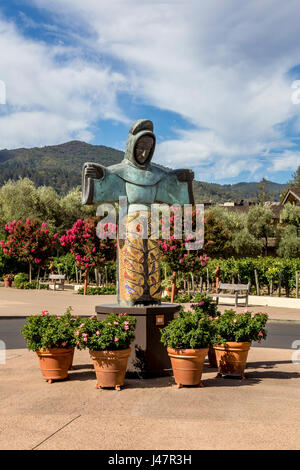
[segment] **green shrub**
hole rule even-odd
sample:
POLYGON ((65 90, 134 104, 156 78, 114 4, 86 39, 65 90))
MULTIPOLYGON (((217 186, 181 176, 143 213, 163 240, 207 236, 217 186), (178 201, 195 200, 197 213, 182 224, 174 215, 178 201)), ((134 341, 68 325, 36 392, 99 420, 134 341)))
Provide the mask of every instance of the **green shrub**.
MULTIPOLYGON (((87 288, 86 294, 89 295, 115 295, 116 293, 116 286, 114 285, 109 285, 107 286, 97 287, 93 287, 91 286, 87 288)), ((84 294, 84 288, 82 287, 78 289, 77 293, 81 295, 84 294)))
POLYGON ((67 348, 74 347, 77 341, 76 339, 75 332, 82 320, 77 316, 71 316, 71 309, 69 308, 64 315, 57 316, 55 315, 49 315, 48 311, 43 311, 41 315, 35 315, 27 317, 26 323, 20 332, 26 340, 27 348, 32 351, 36 351, 40 349, 47 349, 59 347, 60 348, 67 348))
POLYGON ((14 286, 17 288, 22 288, 20 286, 28 281, 28 275, 24 273, 19 273, 15 275, 14 280, 14 286))
POLYGON ((101 321, 97 319, 96 315, 92 315, 91 317, 84 320, 76 332, 77 341, 77 345, 80 349, 101 350, 107 350, 128 349, 135 336, 136 318, 125 314, 108 314, 105 319, 101 321))
POLYGON ((166 327, 161 330, 161 340, 165 346, 175 349, 195 349, 208 347, 211 343, 216 331, 216 320, 211 316, 206 315, 201 311, 184 312, 182 308, 179 314, 179 316, 170 322, 166 327))
POLYGON ((218 317, 216 334, 213 340, 213 344, 224 344, 228 341, 237 342, 243 342, 260 341, 266 338, 267 334, 265 326, 269 316, 263 312, 258 312, 253 314, 245 309, 244 313, 237 313, 232 309, 226 311, 218 317))

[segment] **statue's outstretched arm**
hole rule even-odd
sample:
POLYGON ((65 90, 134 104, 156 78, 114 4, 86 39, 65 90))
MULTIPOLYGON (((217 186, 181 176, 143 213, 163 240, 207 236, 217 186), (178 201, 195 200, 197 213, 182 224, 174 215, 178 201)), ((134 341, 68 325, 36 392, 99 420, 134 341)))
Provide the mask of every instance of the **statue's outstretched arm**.
POLYGON ((94 203, 93 198, 94 200, 94 180, 103 179, 105 174, 105 169, 102 165, 92 162, 87 162, 83 165, 82 178, 82 204, 89 205, 94 203))
POLYGON ((194 177, 194 173, 192 170, 188 169, 175 169, 177 170, 173 170, 172 173, 175 174, 179 182, 189 182, 193 181, 194 177))
POLYGON ((117 175, 113 173, 107 168, 99 164, 92 162, 88 162, 83 165, 82 182, 82 203, 86 205, 95 204, 101 202, 114 202, 118 201, 119 196, 125 196, 126 194, 125 182, 117 175))

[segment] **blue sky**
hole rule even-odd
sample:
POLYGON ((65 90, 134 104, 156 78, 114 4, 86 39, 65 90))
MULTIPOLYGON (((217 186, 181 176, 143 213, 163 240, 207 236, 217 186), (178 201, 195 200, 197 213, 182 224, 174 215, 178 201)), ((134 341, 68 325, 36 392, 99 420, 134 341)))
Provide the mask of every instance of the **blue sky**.
POLYGON ((283 4, 280 0, 241 2, 237 0, 188 0, 141 1, 129 0, 1 0, 0 7, 0 79, 6 86, 6 104, 0 104, 0 148, 30 147, 56 144, 76 139, 123 149, 130 124, 143 116, 153 120, 157 137, 156 161, 174 168, 194 168, 197 180, 221 183, 233 183, 241 181, 258 181, 264 178, 285 183, 300 164, 300 100, 297 93, 300 77, 300 32, 298 21, 300 6, 298 0, 289 0, 283 4))

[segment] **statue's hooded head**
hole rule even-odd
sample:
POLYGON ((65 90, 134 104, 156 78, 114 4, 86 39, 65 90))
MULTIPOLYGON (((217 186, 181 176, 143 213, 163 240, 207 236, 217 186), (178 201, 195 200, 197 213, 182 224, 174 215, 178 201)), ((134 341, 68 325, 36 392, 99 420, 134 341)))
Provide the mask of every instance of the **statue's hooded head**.
POLYGON ((128 136, 126 144, 126 150, 124 159, 128 161, 132 165, 138 168, 142 169, 146 169, 151 161, 154 152, 156 140, 153 131, 153 125, 152 121, 145 119, 140 119, 135 122, 131 127, 128 136))

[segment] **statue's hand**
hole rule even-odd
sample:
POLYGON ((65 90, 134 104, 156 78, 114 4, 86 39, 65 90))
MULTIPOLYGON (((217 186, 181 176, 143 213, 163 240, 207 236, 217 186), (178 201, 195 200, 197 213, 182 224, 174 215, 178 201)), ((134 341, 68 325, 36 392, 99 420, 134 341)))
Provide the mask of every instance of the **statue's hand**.
POLYGON ((188 169, 179 169, 174 171, 176 174, 178 181, 183 182, 193 181, 194 177, 194 173, 192 170, 188 169))
POLYGON ((104 170, 102 166, 96 163, 90 162, 89 162, 85 164, 84 169, 84 176, 87 178, 98 179, 102 179, 104 176, 104 170))

